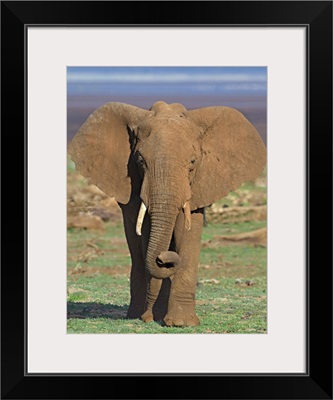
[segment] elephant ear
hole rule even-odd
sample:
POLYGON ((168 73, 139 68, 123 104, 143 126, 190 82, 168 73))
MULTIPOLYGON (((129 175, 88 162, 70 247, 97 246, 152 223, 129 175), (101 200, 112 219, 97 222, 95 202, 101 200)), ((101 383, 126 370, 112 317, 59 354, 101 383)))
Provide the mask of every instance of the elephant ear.
POLYGON ((68 152, 76 165, 76 170, 108 195, 115 197, 117 201, 124 204, 128 203, 131 193, 131 178, 128 167, 131 150, 130 136, 132 129, 148 116, 150 112, 130 105, 112 102, 104 105, 99 108, 91 114, 73 138, 68 147, 68 152))
POLYGON ((197 169, 192 185, 192 190, 191 209, 208 206, 237 188, 244 182, 254 180, 262 171, 266 163, 266 148, 258 133, 252 124, 238 111, 231 108, 219 106, 220 107, 210 107, 189 111, 189 117, 200 127, 201 133, 201 137, 202 159, 197 169))

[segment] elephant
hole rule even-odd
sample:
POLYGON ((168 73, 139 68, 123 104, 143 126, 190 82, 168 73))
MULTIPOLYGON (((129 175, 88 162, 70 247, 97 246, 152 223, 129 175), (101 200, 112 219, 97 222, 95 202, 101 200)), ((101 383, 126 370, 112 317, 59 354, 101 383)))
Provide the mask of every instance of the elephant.
POLYGON ((86 120, 68 145, 68 151, 75 164, 77 171, 109 196, 115 198, 122 211, 124 228, 131 258, 130 287, 130 302, 126 318, 140 318, 145 322, 157 321, 165 326, 195 326, 200 324, 195 308, 195 300, 203 221, 205 208, 239 187, 244 182, 256 179, 264 169, 266 162, 266 147, 256 129, 241 112, 233 108, 222 106, 213 106, 189 110, 179 103, 168 104, 163 101, 156 101, 149 110, 118 102, 109 102, 96 109, 86 120))

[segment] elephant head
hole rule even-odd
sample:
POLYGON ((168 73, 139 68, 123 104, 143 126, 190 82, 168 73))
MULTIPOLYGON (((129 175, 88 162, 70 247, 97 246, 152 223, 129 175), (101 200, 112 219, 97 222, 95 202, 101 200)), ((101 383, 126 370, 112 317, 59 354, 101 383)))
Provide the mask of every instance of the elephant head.
POLYGON ((124 205, 131 202, 141 201, 137 225, 137 234, 141 235, 141 227, 146 209, 150 216, 151 226, 146 258, 146 266, 152 277, 165 278, 173 274, 180 260, 175 252, 168 251, 178 215, 184 213, 185 229, 191 229, 191 211, 207 206, 225 196, 244 182, 255 179, 261 172, 266 162, 266 149, 254 126, 236 109, 219 106, 197 109, 190 111, 180 104, 170 104, 160 101, 147 110, 121 103, 107 103, 92 113, 75 136, 69 146, 69 153, 76 165, 76 169, 109 196, 114 196, 119 203, 124 205))

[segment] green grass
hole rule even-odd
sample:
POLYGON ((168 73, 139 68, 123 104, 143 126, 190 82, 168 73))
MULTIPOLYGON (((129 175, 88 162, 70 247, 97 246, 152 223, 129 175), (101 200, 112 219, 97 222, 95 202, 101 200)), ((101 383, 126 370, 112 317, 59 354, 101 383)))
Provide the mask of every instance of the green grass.
MULTIPOLYGON (((140 320, 127 320, 126 313, 130 298, 130 285, 129 278, 131 261, 121 218, 104 223, 105 232, 73 228, 67 230, 67 264, 68 268, 67 281, 67 332, 71 334, 76 333, 122 333, 170 334, 199 333, 228 333, 247 334, 267 332, 267 267, 266 263, 267 251, 265 247, 233 243, 227 246, 214 243, 214 237, 252 231, 266 226, 266 221, 256 221, 232 223, 209 223, 203 228, 196 298, 196 310, 201 326, 180 328, 166 327, 157 322, 145 323, 140 320)), ((266 204, 266 187, 246 183, 223 199, 217 202, 218 206, 233 207, 262 205, 266 204)), ((69 159, 67 168, 69 197, 82 189, 89 189, 86 180, 75 172, 74 165, 69 159)), ((85 192, 87 197, 74 200, 74 205, 69 203, 68 208, 69 212, 75 212, 75 206, 80 210, 90 210, 96 193, 92 192, 91 196, 85 192)), ((105 205, 96 200, 95 206, 104 209, 105 205)), ((263 177, 267 174, 264 170, 263 177)))
POLYGON ((197 327, 176 328, 166 327, 156 322, 146 324, 139 320, 126 320, 126 312, 129 302, 129 284, 130 258, 122 223, 109 222, 105 224, 107 230, 103 233, 86 230, 68 229, 68 276, 67 280, 68 304, 68 316, 67 333, 74 333, 204 333, 266 333, 266 310, 267 304, 266 281, 266 248, 242 245, 234 245, 218 247, 210 246, 209 241, 215 236, 246 232, 265 226, 265 221, 253 222, 218 224, 209 224, 203 229, 202 244, 198 274, 198 285, 196 295, 196 309, 201 325, 197 327))

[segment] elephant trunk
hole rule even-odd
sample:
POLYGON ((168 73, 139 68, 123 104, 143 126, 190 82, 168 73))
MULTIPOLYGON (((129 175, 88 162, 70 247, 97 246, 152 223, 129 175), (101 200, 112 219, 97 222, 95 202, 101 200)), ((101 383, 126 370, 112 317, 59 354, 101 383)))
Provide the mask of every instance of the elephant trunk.
POLYGON ((151 276, 161 279, 167 278, 174 274, 180 262, 180 258, 177 253, 169 250, 170 244, 172 237, 177 217, 180 210, 175 204, 175 198, 165 199, 170 196, 164 196, 163 201, 157 202, 153 202, 150 207, 150 213, 151 225, 150 234, 146 257, 146 266, 151 276))
MULTIPOLYGON (((162 160, 154 165, 153 171, 149 177, 149 200, 148 208, 151 222, 149 239, 146 256, 146 267, 151 276, 161 279, 167 278, 173 275, 181 261, 179 255, 169 249, 177 218, 185 204, 187 221, 187 229, 190 229, 190 209, 186 203, 190 196, 190 189, 185 171, 175 158, 170 164, 166 163, 162 160)), ((145 198, 146 193, 142 192, 143 198, 145 198)), ((144 185, 145 189, 148 185, 144 185)))

